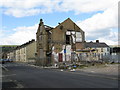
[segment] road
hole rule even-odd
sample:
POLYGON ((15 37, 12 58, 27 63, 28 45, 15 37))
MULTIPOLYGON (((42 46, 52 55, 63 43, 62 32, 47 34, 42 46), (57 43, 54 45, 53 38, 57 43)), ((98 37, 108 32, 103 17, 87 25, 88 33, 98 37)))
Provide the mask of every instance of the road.
MULTIPOLYGON (((11 63, 7 63, 3 65, 7 70, 3 70, 3 81, 5 81, 6 78, 11 80, 16 81, 25 88, 118 88, 118 79, 115 77, 103 76, 96 74, 92 74, 80 71, 79 72, 61 71, 57 69, 45 69, 37 67, 31 66, 25 64, 11 63)), ((5 84, 4 82, 2 83, 5 84)))

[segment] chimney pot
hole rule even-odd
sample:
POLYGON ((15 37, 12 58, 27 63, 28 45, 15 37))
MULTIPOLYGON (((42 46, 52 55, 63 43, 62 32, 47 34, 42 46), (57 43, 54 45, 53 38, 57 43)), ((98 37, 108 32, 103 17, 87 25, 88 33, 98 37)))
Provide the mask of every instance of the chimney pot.
POLYGON ((43 24, 43 20, 41 18, 40 21, 39 25, 42 25, 43 24))
POLYGON ((40 23, 41 22, 44 20, 40 19, 40 23))
POLYGON ((96 40, 96 43, 99 43, 99 40, 96 40))

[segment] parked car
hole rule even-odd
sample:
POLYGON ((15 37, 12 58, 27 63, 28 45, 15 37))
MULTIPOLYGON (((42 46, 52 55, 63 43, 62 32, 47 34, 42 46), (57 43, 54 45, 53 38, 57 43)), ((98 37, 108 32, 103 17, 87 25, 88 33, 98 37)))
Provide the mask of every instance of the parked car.
POLYGON ((0 59, 0 63, 3 64, 7 62, 13 62, 13 59, 0 59))
POLYGON ((9 62, 13 62, 13 59, 9 59, 9 62))
POLYGON ((9 59, 4 59, 4 62, 9 62, 9 59))

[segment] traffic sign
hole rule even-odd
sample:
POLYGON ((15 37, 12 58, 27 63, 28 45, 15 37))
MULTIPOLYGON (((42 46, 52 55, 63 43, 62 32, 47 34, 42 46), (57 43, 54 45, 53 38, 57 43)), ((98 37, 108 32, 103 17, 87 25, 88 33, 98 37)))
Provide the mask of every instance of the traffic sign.
POLYGON ((66 53, 66 49, 64 49, 64 53, 66 53))

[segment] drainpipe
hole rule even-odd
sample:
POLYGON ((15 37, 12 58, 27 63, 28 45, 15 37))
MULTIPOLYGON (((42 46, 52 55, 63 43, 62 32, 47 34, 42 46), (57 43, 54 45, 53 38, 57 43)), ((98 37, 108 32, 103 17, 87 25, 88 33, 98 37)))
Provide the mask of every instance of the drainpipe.
MULTIPOLYGON (((75 55, 76 53, 76 32, 75 28, 75 24, 74 22, 74 26, 75 34, 75 55)), ((75 61, 76 63, 76 60, 75 61)))
POLYGON ((65 53, 64 51, 65 57, 65 63, 66 61, 66 31, 65 34, 65 53))

